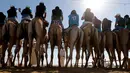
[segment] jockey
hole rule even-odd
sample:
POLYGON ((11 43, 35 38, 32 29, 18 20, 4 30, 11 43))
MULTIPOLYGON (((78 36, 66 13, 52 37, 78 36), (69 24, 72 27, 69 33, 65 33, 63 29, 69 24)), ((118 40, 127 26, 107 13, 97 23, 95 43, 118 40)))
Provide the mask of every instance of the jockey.
POLYGON ((94 14, 92 13, 90 8, 87 8, 82 17, 81 20, 86 20, 82 23, 84 24, 80 27, 83 28, 85 26, 86 26, 87 23, 89 23, 93 24, 92 21, 94 17, 94 14))
POLYGON ((116 14, 118 15, 115 15, 116 20, 115 25, 115 29, 113 30, 119 30, 125 28, 125 20, 119 15, 121 14, 116 14))
POLYGON ((22 21, 24 19, 31 20, 32 17, 33 19, 32 11, 31 13, 31 8, 28 6, 27 5, 25 9, 23 9, 23 11, 21 13, 22 17, 22 21))
POLYGON ((104 18, 102 22, 102 29, 103 33, 105 31, 111 31, 111 22, 113 21, 106 19, 108 18, 104 18))
POLYGON ((6 16, 2 13, 4 12, 0 12, 0 27, 4 25, 5 24, 5 20, 6 16))
POLYGON ((69 27, 72 27, 74 25, 79 26, 79 16, 76 12, 75 10, 72 10, 71 14, 67 17, 69 17, 69 27))
POLYGON ((126 28, 130 30, 130 20, 129 15, 125 15, 124 17, 125 23, 125 25, 128 27, 126 28))
POLYGON ((36 6, 36 8, 35 17, 39 17, 43 19, 44 21, 46 17, 46 7, 43 2, 40 2, 39 5, 36 6))
POLYGON ((93 21, 94 25, 98 30, 100 33, 101 31, 101 21, 95 16, 93 21))
POLYGON ((70 27, 74 26, 77 26, 78 28, 79 24, 79 16, 76 12, 75 10, 72 10, 71 14, 67 17, 69 17, 69 27, 67 29, 68 31, 67 32, 73 28, 70 27))
POLYGON ((55 9, 52 10, 52 17, 51 18, 52 20, 51 25, 53 23, 60 24, 63 30, 64 28, 64 27, 62 23, 63 19, 63 14, 61 9, 57 6, 56 5, 55 9), (58 21, 58 22, 57 23, 57 21, 58 21))
POLYGON ((12 21, 17 24, 18 24, 18 22, 16 18, 17 16, 17 9, 13 6, 12 5, 8 11, 7 10, 8 18, 8 19, 12 21))

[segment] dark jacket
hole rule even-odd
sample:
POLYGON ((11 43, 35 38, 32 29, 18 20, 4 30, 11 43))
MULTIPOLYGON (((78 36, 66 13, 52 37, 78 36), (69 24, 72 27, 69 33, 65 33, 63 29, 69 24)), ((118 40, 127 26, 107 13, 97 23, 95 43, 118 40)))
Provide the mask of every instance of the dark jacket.
POLYGON ((25 15, 29 15, 32 19, 33 17, 31 10, 29 8, 25 8, 25 10, 24 8, 21 14, 22 16, 25 15))
POLYGON ((121 16, 118 20, 117 18, 116 21, 118 24, 118 26, 125 27, 125 21, 121 16))
POLYGON ((93 24, 94 22, 94 26, 97 28, 101 28, 101 21, 99 19, 95 18, 93 24))
POLYGON ((59 18, 63 16, 62 10, 60 9, 53 9, 52 12, 52 20, 59 19, 61 19, 59 18))
POLYGON ((43 5, 45 4, 41 5, 37 5, 36 7, 36 10, 35 17, 40 17, 44 18, 43 15, 45 13, 46 9, 47 8, 43 5))
POLYGON ((103 19, 102 26, 102 30, 105 31, 111 31, 111 20, 105 19, 103 19))
POLYGON ((8 18, 13 17, 17 17, 16 7, 15 9, 15 7, 11 7, 7 12, 8 14, 8 18))
POLYGON ((0 12, 0 26, 2 24, 3 26, 6 16, 2 13, 4 12, 0 12))

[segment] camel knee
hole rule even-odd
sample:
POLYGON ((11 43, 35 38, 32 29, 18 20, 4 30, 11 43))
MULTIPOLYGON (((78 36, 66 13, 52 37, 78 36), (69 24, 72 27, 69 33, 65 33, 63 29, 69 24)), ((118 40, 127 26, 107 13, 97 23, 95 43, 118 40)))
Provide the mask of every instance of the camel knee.
POLYGON ((76 58, 78 61, 80 57, 80 55, 77 55, 76 58))
POLYGON ((46 53, 45 55, 46 59, 48 56, 46 53))
POLYGON ((70 56, 69 59, 72 59, 72 56, 70 56))

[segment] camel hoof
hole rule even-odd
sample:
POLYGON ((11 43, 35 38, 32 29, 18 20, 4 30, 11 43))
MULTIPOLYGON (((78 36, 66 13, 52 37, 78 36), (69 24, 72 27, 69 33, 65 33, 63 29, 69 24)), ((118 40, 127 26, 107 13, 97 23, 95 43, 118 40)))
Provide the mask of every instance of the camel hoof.
POLYGON ((22 64, 19 64, 18 67, 22 67, 22 64))
POLYGON ((76 63, 74 67, 76 67, 77 69, 78 65, 76 63))
POLYGON ((12 66, 14 67, 14 62, 12 62, 11 65, 12 66))
POLYGON ((64 66, 67 67, 67 64, 64 66))
POLYGON ((84 67, 82 63, 81 67, 83 68, 84 67))
POLYGON ((47 65, 50 67, 52 67, 52 64, 47 65))
POLYGON ((6 68, 7 66, 8 65, 4 63, 3 65, 2 63, 2 68, 6 68))

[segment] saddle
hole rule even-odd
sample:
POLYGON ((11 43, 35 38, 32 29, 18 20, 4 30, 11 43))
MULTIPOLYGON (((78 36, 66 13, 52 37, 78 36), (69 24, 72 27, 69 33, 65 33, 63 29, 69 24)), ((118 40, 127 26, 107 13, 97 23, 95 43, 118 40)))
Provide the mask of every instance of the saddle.
POLYGON ((14 22, 10 20, 8 20, 7 23, 12 24, 14 24, 14 22))

